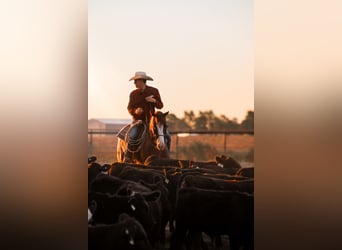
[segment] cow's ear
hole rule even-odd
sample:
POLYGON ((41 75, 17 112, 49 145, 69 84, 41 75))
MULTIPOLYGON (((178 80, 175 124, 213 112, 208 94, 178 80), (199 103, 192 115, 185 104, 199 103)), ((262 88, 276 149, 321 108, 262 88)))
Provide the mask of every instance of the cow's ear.
POLYGON ((164 113, 164 117, 165 116, 169 114, 169 111, 168 111, 164 113))
POLYGON ((89 208, 88 209, 88 221, 89 223, 92 219, 92 214, 89 208))

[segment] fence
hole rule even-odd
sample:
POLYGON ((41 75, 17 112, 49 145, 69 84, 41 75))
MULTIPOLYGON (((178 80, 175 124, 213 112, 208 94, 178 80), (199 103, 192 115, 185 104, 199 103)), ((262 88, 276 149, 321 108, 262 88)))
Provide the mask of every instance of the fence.
MULTIPOLYGON (((197 130, 188 130, 186 131, 170 131, 172 141, 171 146, 171 158, 182 159, 188 159, 189 156, 193 160, 213 160, 215 155, 230 155, 244 161, 254 161, 254 130, 201 131, 197 130)), ((118 131, 108 130, 88 130, 88 156, 92 155, 96 155, 100 163, 111 163, 116 161, 116 155, 117 137, 115 136, 118 131)))

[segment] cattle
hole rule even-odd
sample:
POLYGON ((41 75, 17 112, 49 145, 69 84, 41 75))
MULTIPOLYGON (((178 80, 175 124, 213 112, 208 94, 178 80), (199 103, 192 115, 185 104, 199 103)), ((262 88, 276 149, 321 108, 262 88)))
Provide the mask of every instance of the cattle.
POLYGON ((145 165, 156 166, 171 166, 180 168, 184 169, 185 168, 203 168, 210 169, 214 170, 218 172, 222 172, 228 174, 235 174, 237 170, 241 168, 241 166, 236 160, 231 157, 227 157, 223 155, 215 157, 215 161, 211 161, 205 162, 188 160, 172 159, 164 159, 153 157, 149 158, 147 162, 145 162, 145 165))
POLYGON ((242 176, 250 178, 254 178, 254 167, 247 167, 243 168, 240 168, 236 173, 237 176, 242 176))
POLYGON ((227 168, 240 169, 241 167, 241 166, 236 160, 231 157, 227 157, 223 155, 219 156, 217 156, 215 157, 217 164, 223 168, 227 168))
POLYGON ((88 250, 104 250, 121 249, 125 249, 148 250, 152 248, 149 242, 145 231, 141 224, 135 219, 131 217, 126 214, 121 214, 119 218, 117 223, 108 225, 103 224, 101 225, 88 225, 88 250))
POLYGON ((210 173, 202 173, 204 174, 200 174, 204 176, 211 177, 220 179, 229 180, 246 180, 250 179, 250 178, 242 176, 232 175, 221 173, 212 174, 210 173))
POLYGON ((249 178, 240 176, 235 176, 224 174, 217 174, 210 172, 204 171, 206 170, 201 169, 201 171, 198 171, 198 169, 194 169, 194 171, 182 171, 182 173, 179 179, 178 186, 178 188, 180 184, 185 177, 190 175, 195 176, 211 177, 216 179, 229 180, 236 180, 234 181, 241 180, 246 180, 249 178))
POLYGON ((140 170, 151 170, 155 171, 164 175, 166 175, 166 172, 170 169, 174 169, 177 167, 171 166, 159 166, 145 165, 129 163, 119 163, 117 162, 112 164, 112 168, 111 175, 114 176, 118 177, 123 170, 127 167, 131 167, 140 170))
MULTIPOLYGON (((205 189, 221 190, 232 191, 236 191, 245 192, 253 194, 254 192, 254 179, 249 179, 245 177, 233 176, 223 174, 191 173, 187 173, 182 175, 179 181, 178 189, 189 187, 193 187, 205 189)), ((222 247, 222 243, 220 235, 216 235, 210 234, 212 241, 216 238, 215 243, 218 248, 222 247)), ((194 234, 193 235, 197 235, 197 243, 198 243, 195 247, 196 250, 199 246, 199 244, 203 245, 203 241, 198 241, 203 238, 200 236, 202 235, 194 234)))
POLYGON ((152 191, 154 192, 140 193, 133 192, 130 196, 105 193, 93 192, 88 192, 88 206, 92 214, 91 224, 95 225, 100 223, 105 224, 112 224, 117 222, 120 214, 125 213, 136 218, 143 226, 147 234, 152 246, 160 240, 161 212, 160 191, 152 191))
POLYGON ((121 172, 118 177, 123 179, 138 182, 141 180, 145 181, 147 183, 156 183, 160 181, 164 181, 165 178, 163 174, 155 171, 149 171, 132 167, 125 167, 121 172))
POLYGON ((159 182, 155 184, 150 184, 145 182, 141 180, 140 183, 145 186, 149 188, 153 191, 158 190, 161 192, 162 217, 161 228, 161 238, 162 242, 165 242, 165 228, 167 224, 170 220, 171 210, 171 206, 168 195, 168 190, 161 180, 160 182, 159 182))
POLYGON ((100 224, 113 225, 119 223, 120 214, 125 213, 139 222, 144 229, 151 247, 155 249, 165 238, 165 230, 168 220, 170 224, 169 230, 172 232, 171 249, 180 249, 185 242, 191 244, 194 249, 206 247, 202 237, 202 232, 219 240, 221 235, 228 235, 232 250, 242 247, 250 250, 253 246, 251 232, 253 233, 251 218, 253 218, 254 180, 251 176, 251 170, 243 171, 239 163, 230 157, 216 156, 216 161, 198 162, 189 160, 163 159, 150 158, 149 165, 116 162, 110 165, 106 164, 102 166, 96 162, 96 157, 88 158, 88 172, 93 171, 92 177, 88 176, 88 221, 89 227, 94 227, 100 224), (202 225, 212 220, 211 224, 206 227, 202 225), (218 223, 220 215, 222 219, 222 225, 218 223), (219 206, 224 206, 226 210, 222 210, 219 206), (109 175, 101 174, 109 171, 109 175), (201 189, 201 193, 194 192, 201 189), (189 218, 184 219, 186 213, 189 218), (233 230, 231 225, 237 228, 233 230), (236 219, 231 221, 232 216, 236 219), (194 223, 198 219, 198 224, 194 223))
POLYGON ((253 194, 254 192, 254 181, 253 179, 245 180, 233 180, 229 179, 227 180, 210 177, 199 175, 193 176, 195 175, 186 175, 182 180, 180 184, 179 183, 180 188, 189 187, 194 187, 206 189, 214 189, 219 190, 236 191, 245 192, 253 194))
POLYGON ((171 205, 170 224, 170 231, 173 231, 174 227, 173 223, 174 219, 176 199, 176 195, 179 185, 180 182, 183 177, 187 175, 206 174, 215 174, 216 172, 215 170, 209 169, 194 168, 188 169, 184 169, 179 168, 175 169, 171 169, 167 171, 166 176, 165 182, 167 183, 167 187, 169 192, 169 200, 171 205))
POLYGON ((111 175, 114 176, 118 177, 123 169, 128 166, 133 167, 144 167, 144 165, 131 163, 122 163, 116 162, 112 164, 111 171, 111 175))
POLYGON ((97 176, 98 175, 102 173, 107 174, 108 174, 111 168, 111 165, 107 164, 101 165, 100 164, 96 162, 97 158, 96 156, 90 156, 92 157, 88 157, 88 190, 89 188, 91 183, 97 176))
POLYGON ((97 157, 95 156, 90 156, 92 157, 88 157, 88 164, 90 164, 96 161, 97 159, 97 157))
POLYGON ((228 235, 230 243, 231 250, 238 250, 241 246, 244 249, 253 249, 253 244, 254 234, 253 230, 254 226, 254 196, 250 194, 233 191, 225 191, 201 189, 200 188, 183 188, 178 191, 178 196, 176 208, 176 228, 172 234, 170 245, 170 249, 181 249, 185 241, 187 235, 195 235, 201 232, 204 232, 210 235, 228 235))
POLYGON ((89 188, 91 183, 96 177, 96 176, 102 172, 102 166, 99 164, 95 162, 92 162, 88 164, 88 188, 89 188))
POLYGON ((143 185, 153 190, 159 190, 161 194, 161 211, 162 215, 161 228, 161 240, 163 241, 165 238, 165 228, 167 223, 170 219, 170 214, 171 206, 168 197, 168 190, 164 184, 165 180, 164 174, 162 170, 156 170, 143 167, 142 168, 138 168, 130 166, 126 166, 119 174, 119 178, 123 180, 129 180, 135 182, 139 182, 143 185))
POLYGON ((139 183, 127 180, 124 180, 114 176, 104 175, 98 175, 92 182, 89 189, 90 191, 97 192, 114 194, 125 195, 131 195, 132 192, 147 192, 152 191, 151 189, 139 183))

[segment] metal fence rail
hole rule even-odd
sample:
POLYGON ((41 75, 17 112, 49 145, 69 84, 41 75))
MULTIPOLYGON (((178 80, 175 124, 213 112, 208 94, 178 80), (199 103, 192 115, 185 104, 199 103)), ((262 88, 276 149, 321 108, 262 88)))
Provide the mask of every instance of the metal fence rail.
MULTIPOLYGON (((169 130, 172 138, 171 151, 171 155, 177 159, 179 155, 179 150, 183 145, 185 140, 184 137, 191 138, 192 142, 197 141, 202 143, 206 143, 206 140, 213 140, 217 141, 216 147, 218 152, 225 154, 230 150, 228 141, 230 135, 247 135, 254 136, 254 130, 210 130, 212 131, 204 130, 169 130), (203 140, 203 136, 198 140, 196 135, 205 135, 205 137, 203 140)), ((108 161, 116 161, 116 145, 117 139, 115 135, 119 132, 118 131, 110 130, 90 129, 92 130, 88 130, 88 155, 94 154, 100 156, 97 158, 102 158, 108 161)), ((252 147, 254 149, 254 143, 252 147)))
MULTIPOLYGON (((254 135, 254 130, 244 130, 238 129, 240 130, 169 130, 170 134, 215 134, 249 134, 254 135)), ((88 135, 91 134, 116 134, 120 131, 109 130, 103 129, 89 129, 88 131, 88 135)))

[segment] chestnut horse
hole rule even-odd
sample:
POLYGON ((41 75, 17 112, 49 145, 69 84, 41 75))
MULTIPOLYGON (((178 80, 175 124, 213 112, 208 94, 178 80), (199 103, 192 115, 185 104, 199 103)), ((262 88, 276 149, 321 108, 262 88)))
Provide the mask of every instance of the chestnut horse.
MULTIPOLYGON (((170 154, 168 148, 166 144, 165 136, 167 127, 166 120, 166 116, 169 112, 164 113, 160 111, 151 114, 151 118, 149 124, 147 124, 143 121, 142 121, 144 129, 140 138, 133 142, 136 147, 133 152, 132 158, 134 163, 140 164, 144 164, 146 159, 151 157, 166 158, 170 158, 170 154)), ((118 138, 117 151, 117 162, 123 162, 125 153, 128 149, 126 140, 118 138)), ((128 132, 126 136, 128 136, 128 132)))

